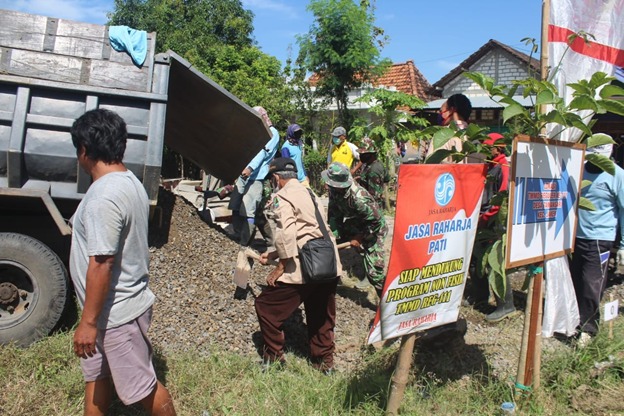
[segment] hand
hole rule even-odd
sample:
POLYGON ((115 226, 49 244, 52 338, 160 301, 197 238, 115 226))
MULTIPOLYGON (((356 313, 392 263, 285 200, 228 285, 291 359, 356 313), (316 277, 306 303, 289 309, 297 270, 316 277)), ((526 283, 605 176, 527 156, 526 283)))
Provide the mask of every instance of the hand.
POLYGON ((263 252, 260 256, 259 261, 261 264, 266 265, 268 264, 269 258, 268 252, 263 252))
POLYGON ((95 344, 97 333, 97 326, 80 321, 74 335, 74 351, 77 356, 83 358, 87 358, 93 356, 96 352, 96 348, 95 344))
POLYGON ((622 266, 624 266, 624 248, 619 248, 621 249, 618 249, 616 257, 617 263, 617 265, 622 266))
POLYGON ((248 178, 251 174, 252 173, 252 169, 250 167, 246 167, 242 172, 240 176, 244 179, 248 178))
POLYGON ((269 286, 276 286, 277 279, 281 276, 282 276, 284 272, 284 269, 280 262, 280 264, 267 276, 266 281, 269 286))
POLYGON ((353 237, 350 242, 351 246, 352 247, 358 250, 360 250, 362 249, 362 245, 363 237, 360 235, 356 235, 358 236, 353 237))

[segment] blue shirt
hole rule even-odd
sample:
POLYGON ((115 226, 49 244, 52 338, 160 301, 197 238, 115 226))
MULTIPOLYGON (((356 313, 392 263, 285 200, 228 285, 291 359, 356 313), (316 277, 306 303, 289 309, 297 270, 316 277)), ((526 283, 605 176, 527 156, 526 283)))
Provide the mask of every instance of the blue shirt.
POLYGON ((273 159, 276 153, 279 142, 279 132, 272 126, 268 127, 272 133, 272 137, 251 161, 247 166, 253 170, 248 180, 264 180, 268 173, 270 163, 273 159))
POLYGON ((293 144, 287 140, 283 145, 281 149, 281 153, 282 157, 291 158, 294 160, 297 168, 297 177, 300 182, 306 179, 306 174, 302 159, 303 155, 302 149, 299 145, 293 144))
POLYGON ((616 229, 619 220, 621 235, 620 248, 624 248, 624 170, 616 165, 615 170, 615 176, 603 171, 595 173, 589 172, 585 167, 583 179, 593 182, 581 190, 581 195, 589 200, 596 207, 593 211, 582 209, 578 209, 577 237, 584 239, 614 241, 616 237, 616 229))

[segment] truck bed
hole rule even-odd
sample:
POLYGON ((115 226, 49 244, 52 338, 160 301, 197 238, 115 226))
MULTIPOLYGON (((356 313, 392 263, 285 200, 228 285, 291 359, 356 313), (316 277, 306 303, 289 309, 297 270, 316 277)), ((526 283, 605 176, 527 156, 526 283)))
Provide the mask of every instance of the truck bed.
POLYGON ((153 202, 157 197, 164 144, 194 162, 208 173, 227 182, 234 180, 245 166, 270 138, 270 132, 261 119, 251 108, 210 79, 173 51, 154 54, 155 34, 148 34, 148 52, 145 64, 140 69, 134 65, 128 54, 116 51, 109 46, 108 27, 4 10, 0 10, 0 188, 48 190, 52 198, 80 200, 92 181, 78 166, 69 130, 74 120, 86 111, 97 108, 106 108, 117 112, 127 121, 129 137, 124 162, 143 183, 153 202))

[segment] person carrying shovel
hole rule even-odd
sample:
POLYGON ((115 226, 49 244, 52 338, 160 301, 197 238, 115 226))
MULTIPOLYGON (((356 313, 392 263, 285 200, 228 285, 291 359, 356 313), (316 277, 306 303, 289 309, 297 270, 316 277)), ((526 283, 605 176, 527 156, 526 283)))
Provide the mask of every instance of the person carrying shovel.
MULTIPOLYGON (((343 272, 337 250, 335 254, 337 262, 337 278, 325 283, 309 283, 304 280, 299 259, 299 249, 309 240, 324 237, 316 217, 315 198, 317 207, 321 205, 318 199, 297 180, 297 170, 295 161, 289 158, 276 158, 269 164, 269 177, 277 192, 271 204, 276 219, 275 240, 275 251, 262 253, 259 260, 263 265, 278 260, 276 267, 269 273, 266 279, 267 285, 254 302, 264 343, 263 354, 263 365, 284 364, 283 349, 285 340, 282 327, 287 318, 303 303, 305 309, 311 358, 314 367, 326 373, 333 372, 335 343, 334 333, 336 310, 335 297, 338 278, 343 272)), ((321 214, 325 228, 329 229, 325 217, 321 214)))

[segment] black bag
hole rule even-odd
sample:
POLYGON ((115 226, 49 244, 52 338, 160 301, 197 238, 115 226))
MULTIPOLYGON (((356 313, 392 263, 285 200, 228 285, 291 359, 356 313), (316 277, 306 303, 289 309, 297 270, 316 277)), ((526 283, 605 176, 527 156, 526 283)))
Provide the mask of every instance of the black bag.
POLYGON ((324 237, 308 240, 299 251, 299 257, 302 275, 307 283, 327 283, 335 281, 337 277, 337 262, 334 244, 330 238, 321 216, 312 191, 308 190, 309 191, 315 207, 316 218, 324 237))
POLYGON ((335 280, 337 276, 337 268, 334 245, 332 241, 322 238, 318 238, 307 241, 299 252, 299 256, 302 273, 307 283, 322 283, 335 280))

